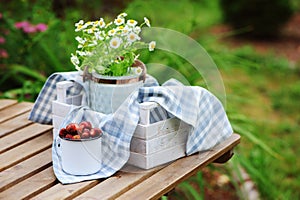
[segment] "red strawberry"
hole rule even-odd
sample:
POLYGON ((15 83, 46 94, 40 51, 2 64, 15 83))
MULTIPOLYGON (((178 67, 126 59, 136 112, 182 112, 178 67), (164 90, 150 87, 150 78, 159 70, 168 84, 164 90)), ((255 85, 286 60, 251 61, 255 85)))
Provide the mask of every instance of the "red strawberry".
POLYGON ((81 138, 86 139, 90 137, 90 131, 87 129, 85 129, 81 136, 81 138))
POLYGON ((66 128, 67 132, 72 135, 77 135, 77 132, 79 128, 79 125, 76 123, 71 123, 67 125, 66 128))
POLYGON ((85 127, 83 128, 90 129, 92 128, 92 124, 90 122, 86 121, 82 121, 79 125, 79 126, 83 125, 85 127))
POLYGON ((78 133, 80 134, 84 132, 85 127, 82 123, 80 126, 79 124, 78 133))
POLYGON ((102 132, 99 128, 95 128, 91 129, 90 133, 91 137, 96 137, 101 136, 102 132))
POLYGON ((66 136, 68 132, 67 132, 65 128, 62 128, 61 130, 60 128, 59 135, 62 139, 63 138, 66 136))
POLYGON ((67 139, 73 139, 73 136, 70 134, 68 134, 64 137, 67 139))

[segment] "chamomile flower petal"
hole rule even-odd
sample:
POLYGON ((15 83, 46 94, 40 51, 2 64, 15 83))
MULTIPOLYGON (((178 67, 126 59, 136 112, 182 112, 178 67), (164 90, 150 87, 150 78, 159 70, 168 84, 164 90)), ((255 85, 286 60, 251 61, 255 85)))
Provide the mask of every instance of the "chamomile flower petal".
POLYGON ((127 37, 127 38, 130 43, 134 42, 141 39, 140 38, 137 34, 136 34, 133 32, 132 32, 128 34, 127 37))
POLYGON ((138 26, 137 26, 133 28, 133 31, 137 34, 139 34, 141 32, 141 28, 138 26))
POLYGON ((76 55, 72 54, 71 55, 71 61, 74 66, 78 67, 78 66, 80 63, 79 59, 76 55))
POLYGON ((108 31, 108 35, 111 36, 115 35, 116 31, 115 29, 112 29, 108 31))
POLYGON ((143 71, 144 70, 140 67, 134 67, 133 70, 134 68, 134 73, 138 75, 140 75, 143 71))
POLYGON ((115 37, 111 39, 110 42, 110 47, 114 49, 118 48, 122 42, 122 39, 118 37, 115 37))
POLYGON ((123 18, 127 16, 127 13, 120 13, 118 16, 118 18, 123 18))
POLYGON ((77 27, 81 25, 81 27, 84 23, 84 21, 82 20, 78 21, 80 22, 75 23, 75 27, 77 27))
POLYGON ((144 21, 147 26, 150 27, 151 27, 150 22, 148 18, 144 17, 144 21))
POLYGON ((136 26, 137 23, 138 22, 132 19, 128 20, 127 19, 127 23, 128 25, 133 27, 136 26))
POLYGON ((149 51, 154 51, 154 50, 156 46, 156 42, 154 41, 152 41, 150 42, 148 48, 149 46, 149 51))
POLYGON ((98 24, 100 28, 104 28, 106 24, 105 23, 103 18, 100 18, 99 22, 98 20, 98 24))
POLYGON ((120 25, 124 24, 125 20, 124 18, 116 18, 114 21, 115 25, 120 26, 120 25))
POLYGON ((79 37, 81 36, 76 36, 75 38, 78 42, 80 44, 84 44, 86 41, 86 39, 79 37))

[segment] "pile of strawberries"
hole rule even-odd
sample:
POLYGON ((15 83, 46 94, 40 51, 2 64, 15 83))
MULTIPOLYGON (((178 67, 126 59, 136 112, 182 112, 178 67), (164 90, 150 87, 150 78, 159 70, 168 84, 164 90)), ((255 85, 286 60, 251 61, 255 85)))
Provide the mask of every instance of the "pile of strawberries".
POLYGON ((87 121, 84 121, 79 124, 75 123, 71 123, 66 126, 66 127, 61 129, 59 132, 59 136, 64 139, 78 140, 85 139, 96 138, 101 136, 102 135, 102 131, 98 128, 93 128, 91 123, 87 121))

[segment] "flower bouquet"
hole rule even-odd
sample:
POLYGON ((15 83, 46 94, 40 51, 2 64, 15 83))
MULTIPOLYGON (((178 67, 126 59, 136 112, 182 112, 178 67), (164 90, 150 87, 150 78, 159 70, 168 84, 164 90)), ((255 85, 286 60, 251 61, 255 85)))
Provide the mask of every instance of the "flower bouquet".
POLYGON ((82 20, 75 24, 75 31, 82 34, 76 37, 78 44, 76 52, 71 55, 71 61, 78 71, 83 71, 83 76, 84 80, 88 79, 90 91, 89 94, 89 105, 93 110, 104 113, 113 113, 133 91, 142 86, 146 76, 146 66, 138 58, 137 50, 146 48, 150 51, 153 51, 156 45, 155 40, 148 43, 141 41, 140 35, 144 25, 151 27, 150 22, 145 16, 143 22, 139 26, 137 21, 133 19, 126 19, 127 13, 121 13, 113 21, 106 23, 102 17, 98 20, 85 22, 82 20))

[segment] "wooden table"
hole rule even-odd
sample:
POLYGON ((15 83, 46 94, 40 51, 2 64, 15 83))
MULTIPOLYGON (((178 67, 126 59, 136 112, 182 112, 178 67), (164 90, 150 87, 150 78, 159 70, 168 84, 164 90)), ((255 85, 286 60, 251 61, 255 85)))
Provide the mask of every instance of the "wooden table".
POLYGON ((194 174, 202 168, 213 162, 226 162, 232 155, 232 149, 240 142, 240 136, 234 133, 229 139, 218 145, 210 151, 189 156, 175 161, 167 165, 149 170, 141 170, 133 172, 129 172, 125 169, 118 172, 109 178, 105 179, 89 181, 74 184, 64 185, 60 184, 54 175, 52 167, 51 155, 52 135, 52 126, 46 125, 41 125, 27 120, 30 111, 33 105, 32 103, 24 102, 19 103, 13 100, 0 100, 0 195, 0 199, 48 199, 157 199, 171 190, 178 184, 194 174))

